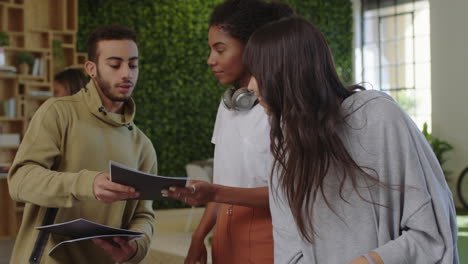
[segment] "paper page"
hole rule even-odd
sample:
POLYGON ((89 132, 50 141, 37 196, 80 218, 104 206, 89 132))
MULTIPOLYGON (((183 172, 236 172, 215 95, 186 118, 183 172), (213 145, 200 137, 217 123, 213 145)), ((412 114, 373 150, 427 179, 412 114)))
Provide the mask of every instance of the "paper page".
POLYGON ((117 236, 127 240, 127 241, 131 241, 139 239, 144 237, 144 235, 134 235, 126 234, 123 234, 119 235, 107 235, 95 236, 79 238, 78 239, 66 240, 59 243, 50 250, 49 249, 48 255, 51 255, 55 249, 64 244, 69 243, 86 240, 97 238, 105 239, 106 240, 112 243, 115 243, 112 239, 117 236))
POLYGON ((138 232, 107 226, 100 224, 84 219, 80 218, 67 222, 49 225, 36 227, 36 229, 41 230, 55 234, 70 237, 74 239, 79 238, 95 236, 114 235, 112 236, 129 235, 142 235, 142 232, 138 232))
POLYGON ((66 243, 69 243, 96 238, 103 238, 107 240, 112 243, 116 243, 111 239, 114 237, 121 237, 129 241, 130 241, 144 237, 144 233, 118 228, 108 226, 97 223, 81 218, 71 221, 43 226, 35 227, 35 229, 44 231, 52 234, 59 235, 72 238, 61 242, 51 249, 48 254, 50 255, 56 248, 66 243))

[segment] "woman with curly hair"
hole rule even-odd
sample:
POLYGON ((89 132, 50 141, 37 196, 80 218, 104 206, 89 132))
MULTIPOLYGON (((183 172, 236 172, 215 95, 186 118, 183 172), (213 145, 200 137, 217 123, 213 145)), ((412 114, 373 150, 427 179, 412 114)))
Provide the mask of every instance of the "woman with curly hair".
POLYGON ((196 205, 208 203, 200 224, 193 234, 189 251, 185 263, 206 263, 207 254, 204 242, 206 236, 214 228, 212 243, 213 263, 273 263, 273 243, 271 217, 269 210, 268 179, 270 174, 273 158, 269 149, 269 125, 267 116, 252 94, 246 88, 251 75, 243 67, 242 58, 244 48, 251 34, 259 27, 269 22, 292 15, 293 11, 288 5, 276 2, 267 3, 260 0, 228 0, 215 7, 210 19, 210 28, 208 34, 210 53, 207 63, 221 84, 233 86, 225 92, 219 106, 212 141, 215 145, 214 164, 214 184, 200 182, 187 189, 181 188, 171 188, 165 195, 196 205))

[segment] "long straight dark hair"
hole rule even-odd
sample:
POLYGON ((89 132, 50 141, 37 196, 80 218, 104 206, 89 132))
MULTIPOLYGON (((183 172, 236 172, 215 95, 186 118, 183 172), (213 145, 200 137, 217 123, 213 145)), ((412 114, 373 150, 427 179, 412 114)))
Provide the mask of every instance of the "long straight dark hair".
POLYGON ((379 183, 376 177, 370 176, 353 159, 340 138, 346 119, 341 108, 342 101, 351 95, 356 88, 364 89, 359 86, 346 87, 340 80, 334 66, 332 55, 324 36, 311 22, 299 17, 290 17, 268 24, 259 29, 251 36, 244 52, 244 63, 248 71, 256 78, 262 99, 266 103, 271 122, 271 150, 275 158, 272 175, 277 168, 279 172, 279 187, 285 194, 297 225, 302 235, 307 241, 312 242, 315 232, 312 220, 314 203, 320 193, 328 207, 334 211, 323 191, 324 181, 331 167, 342 176, 338 193, 343 200, 342 190, 346 180, 350 180, 354 190, 358 188, 358 178, 361 174, 375 183, 379 183))

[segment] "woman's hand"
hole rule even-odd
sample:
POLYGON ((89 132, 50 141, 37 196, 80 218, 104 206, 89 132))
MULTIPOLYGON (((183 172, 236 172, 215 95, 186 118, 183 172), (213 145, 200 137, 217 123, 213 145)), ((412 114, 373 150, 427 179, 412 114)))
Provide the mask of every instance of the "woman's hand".
POLYGON ((360 256, 360 257, 354 260, 347 264, 383 264, 384 264, 383 260, 380 257, 376 252, 372 251, 373 252, 369 252, 368 256, 370 257, 373 262, 374 263, 369 262, 364 256, 360 256))
POLYGON ((186 258, 184 264, 206 264, 207 262, 207 252, 206 247, 204 243, 204 239, 202 238, 198 238, 192 237, 192 239, 188 253, 186 258))
POLYGON ((213 202, 260 208, 269 208, 269 198, 268 187, 243 188, 226 186, 216 184, 212 184, 202 181, 191 181, 188 187, 170 187, 169 190, 162 190, 161 193, 163 197, 168 197, 182 201, 193 206, 197 206, 213 202))
POLYGON ((206 204, 210 202, 214 202, 216 198, 216 194, 218 189, 216 185, 207 182, 201 181, 191 181, 188 187, 170 187, 169 190, 162 190, 161 192, 163 197, 169 197, 178 200, 182 201, 193 206, 198 206, 206 204))

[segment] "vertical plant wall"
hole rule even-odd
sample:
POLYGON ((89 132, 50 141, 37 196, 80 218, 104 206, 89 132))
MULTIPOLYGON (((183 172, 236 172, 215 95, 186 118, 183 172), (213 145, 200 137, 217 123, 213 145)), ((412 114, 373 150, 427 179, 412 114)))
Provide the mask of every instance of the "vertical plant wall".
MULTIPOLYGON (((211 136, 217 109, 222 93, 226 88, 217 83, 206 63, 209 50, 207 41, 208 21, 212 8, 223 0, 79 0, 79 28, 77 46, 78 51, 86 51, 87 35, 96 27, 103 24, 121 24, 133 28, 139 36, 140 70, 139 80, 133 96, 137 104, 136 124, 152 141, 157 151, 159 167, 159 174, 170 176, 185 176, 185 165, 192 161, 213 157, 213 147, 211 143, 211 136)), ((318 25, 327 37, 335 57, 335 62, 341 76, 346 83, 352 79, 352 17, 351 2, 347 0, 283 0, 293 6, 298 13, 318 25)), ((181 206, 177 203, 160 202, 155 204, 157 208, 181 206)))
POLYGON ((350 84, 353 80, 353 34, 352 30, 353 24, 353 13, 351 0, 282 0, 280 1, 290 4, 296 11, 300 15, 317 25, 326 37, 329 45, 333 54, 336 68, 341 79, 345 84, 350 84))

